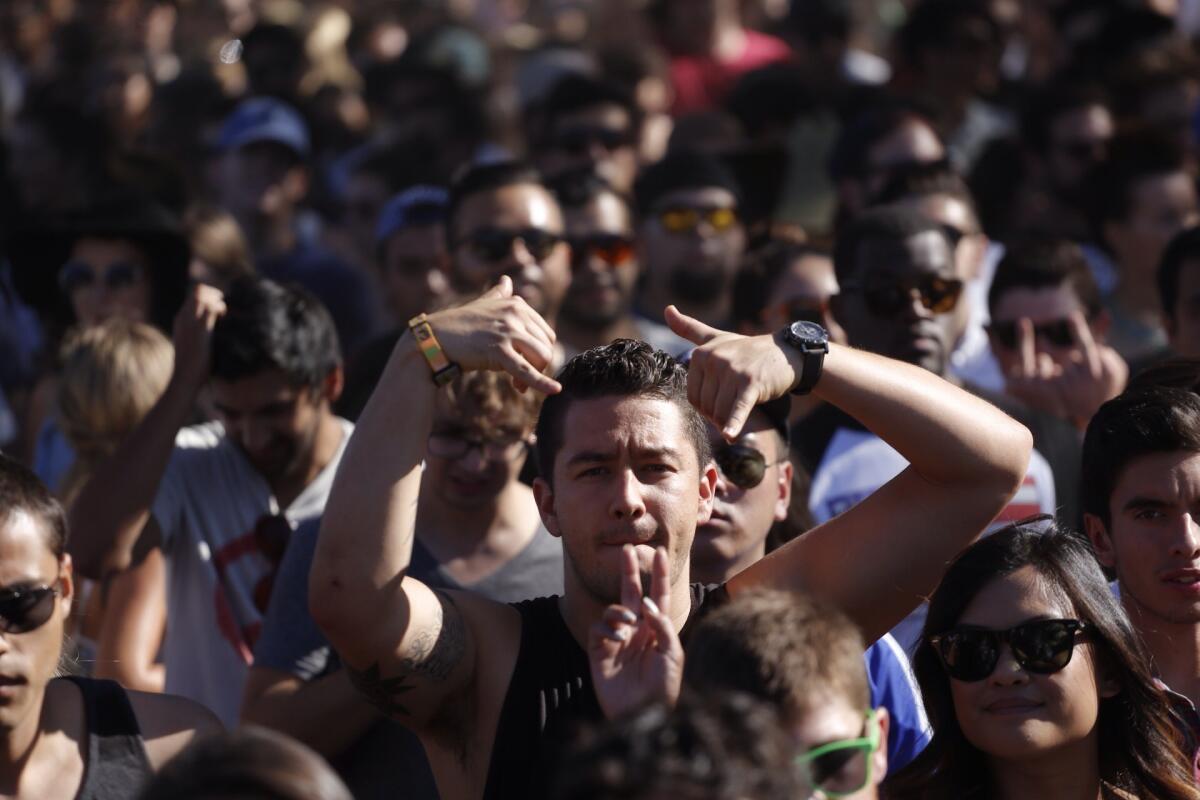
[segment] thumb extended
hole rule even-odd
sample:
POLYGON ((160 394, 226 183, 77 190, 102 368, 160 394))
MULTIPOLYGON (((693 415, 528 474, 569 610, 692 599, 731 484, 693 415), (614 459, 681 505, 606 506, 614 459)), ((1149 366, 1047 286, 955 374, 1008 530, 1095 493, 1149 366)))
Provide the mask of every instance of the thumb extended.
POLYGON ((513 284, 511 278, 507 275, 502 275, 495 285, 482 295, 482 298, 491 299, 501 299, 511 297, 513 293, 513 284))
POLYGON ((665 311, 664 318, 671 330, 678 335, 697 345, 703 345, 723 332, 700 321, 682 313, 673 305, 669 305, 665 311))

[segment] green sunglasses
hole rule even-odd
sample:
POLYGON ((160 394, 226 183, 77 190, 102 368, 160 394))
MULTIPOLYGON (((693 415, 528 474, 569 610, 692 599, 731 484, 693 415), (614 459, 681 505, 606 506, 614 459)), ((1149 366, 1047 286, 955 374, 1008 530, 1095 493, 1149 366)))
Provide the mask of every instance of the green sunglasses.
POLYGON ((873 756, 880 744, 880 729, 877 723, 877 712, 873 709, 865 712, 864 735, 859 738, 833 741, 812 749, 796 757, 796 764, 807 770, 813 787, 813 797, 830 798, 843 798, 862 790, 871 781, 873 756))

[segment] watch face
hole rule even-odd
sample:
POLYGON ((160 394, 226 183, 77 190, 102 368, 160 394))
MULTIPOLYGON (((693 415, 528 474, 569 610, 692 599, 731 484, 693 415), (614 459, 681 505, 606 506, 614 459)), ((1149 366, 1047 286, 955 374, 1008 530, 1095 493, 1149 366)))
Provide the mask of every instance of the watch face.
POLYGON ((790 327, 790 334, 795 339, 807 343, 826 343, 828 340, 828 334, 826 330, 818 324, 808 321, 801 320, 792 323, 790 327))

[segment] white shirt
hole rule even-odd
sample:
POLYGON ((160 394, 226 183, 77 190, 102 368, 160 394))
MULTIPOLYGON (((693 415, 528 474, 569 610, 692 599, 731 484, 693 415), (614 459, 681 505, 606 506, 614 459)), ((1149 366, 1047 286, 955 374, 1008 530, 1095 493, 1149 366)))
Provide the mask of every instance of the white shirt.
MULTIPOLYGON (((166 692, 189 697, 209 707, 228 726, 236 725, 243 686, 264 613, 255 603, 256 586, 261 596, 268 590, 277 564, 272 564, 256 543, 255 526, 261 518, 281 512, 268 484, 224 433, 218 422, 181 429, 151 510, 162 531, 162 547, 168 563, 168 631, 164 651, 166 692)), ((340 419, 343 435, 333 459, 282 513, 292 526, 323 513, 333 477, 354 425, 340 419)))

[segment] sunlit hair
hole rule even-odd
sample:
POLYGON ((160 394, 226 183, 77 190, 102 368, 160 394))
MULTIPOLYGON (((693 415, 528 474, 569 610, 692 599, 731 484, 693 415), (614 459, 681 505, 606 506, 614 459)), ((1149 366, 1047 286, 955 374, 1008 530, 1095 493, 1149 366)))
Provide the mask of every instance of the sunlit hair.
POLYGON ((66 515, 61 505, 50 491, 32 471, 12 458, 0 453, 0 524, 7 524, 12 517, 22 513, 27 514, 41 523, 47 547, 60 561, 65 553, 67 537, 66 515))
POLYGON ((924 632, 913 663, 933 733, 931 743, 915 761, 883 785, 888 799, 990 797, 988 756, 967 740, 957 720, 948 676, 929 637, 953 628, 976 595, 988 584, 1027 566, 1034 568, 1048 593, 1064 604, 1068 613, 1091 627, 1090 645, 1096 670, 1120 686, 1116 696, 1100 699, 1098 725, 1100 778, 1110 785, 1129 792, 1138 798, 1164 800, 1200 798, 1192 773, 1190 756, 1184 753, 1168 700, 1154 679, 1147 651, 1107 583, 1085 538, 1045 519, 1014 524, 979 541, 955 559, 931 599, 924 632))
POLYGON ((508 433, 532 431, 542 402, 540 393, 529 391, 522 393, 517 391, 507 373, 487 371, 472 371, 463 374, 450 383, 444 390, 439 401, 463 427, 487 437, 491 436, 500 437, 508 433))
POLYGON ((69 335, 62 348, 62 367, 57 386, 57 399, 60 427, 76 454, 76 459, 64 482, 62 495, 68 502, 98 461, 110 455, 157 401, 165 389, 172 374, 174 355, 172 343, 156 327, 115 317, 97 325, 78 330, 69 335))
POLYGON ((842 698, 852 708, 865 711, 870 705, 870 693, 864 660, 864 643, 859 629, 837 608, 800 593, 756 589, 740 595, 729 604, 705 616, 688 638, 684 682, 694 692, 708 694, 718 691, 741 691, 769 703, 793 719, 801 718, 815 706, 842 698))

